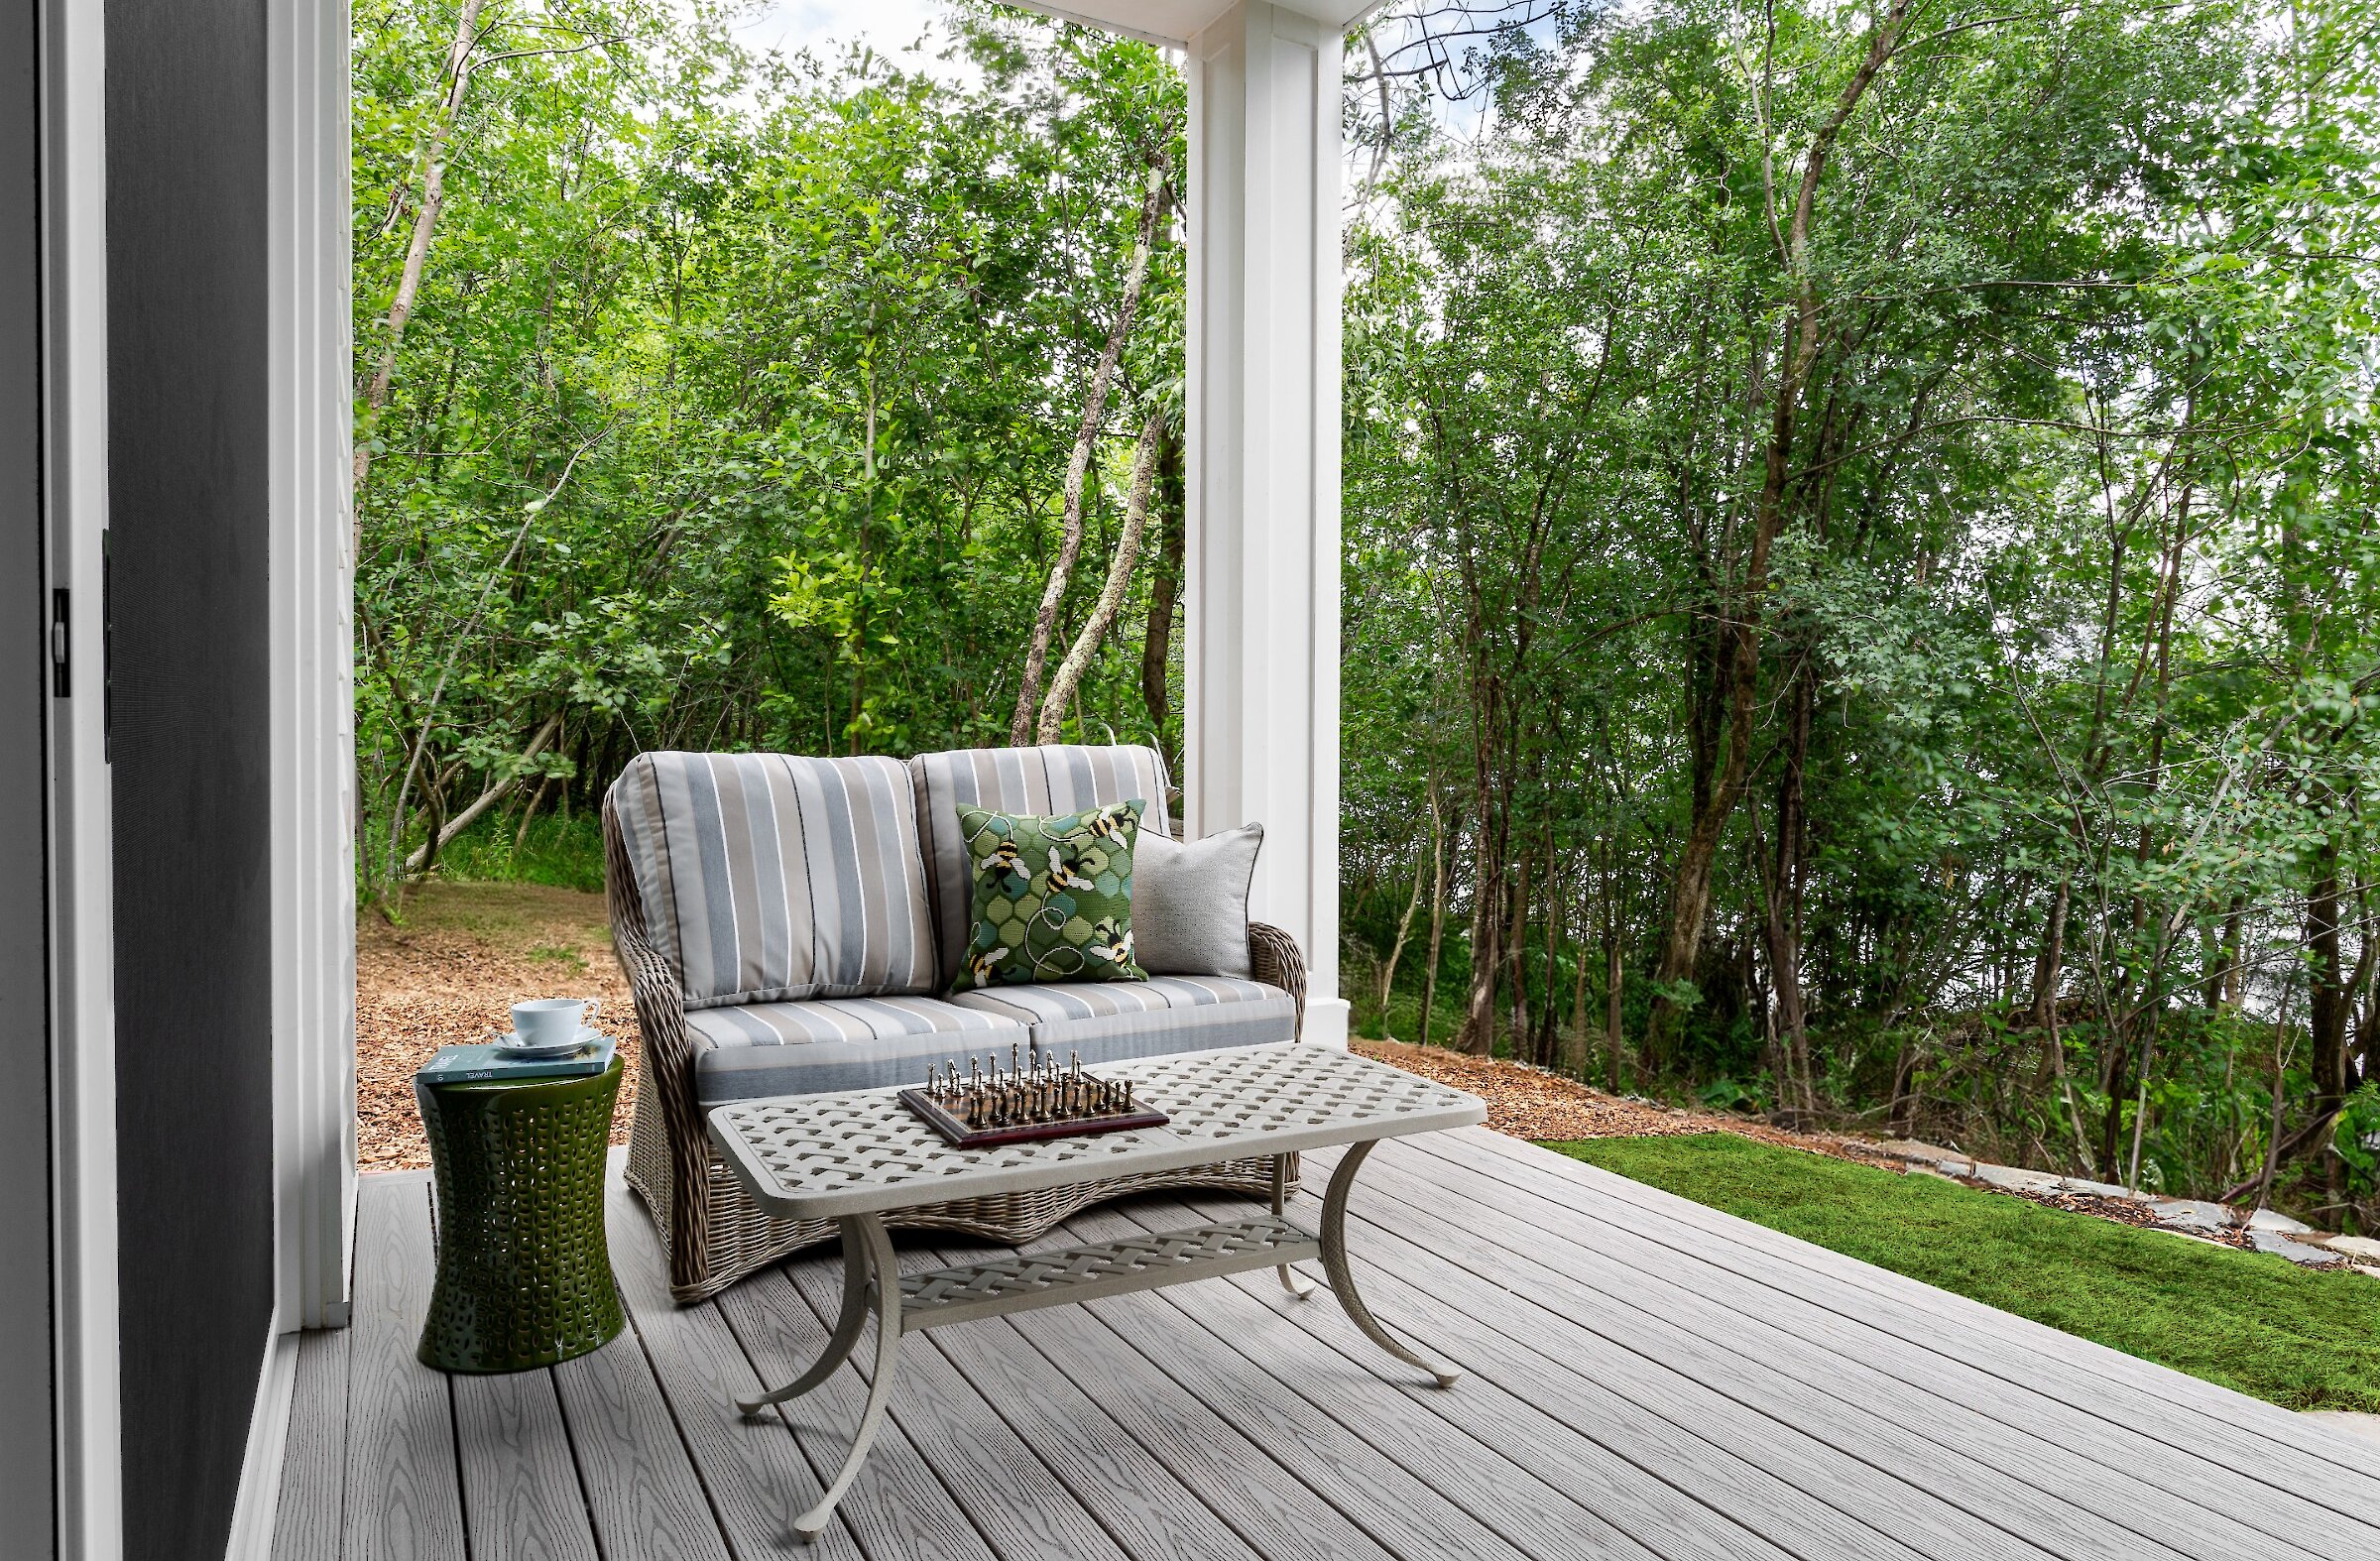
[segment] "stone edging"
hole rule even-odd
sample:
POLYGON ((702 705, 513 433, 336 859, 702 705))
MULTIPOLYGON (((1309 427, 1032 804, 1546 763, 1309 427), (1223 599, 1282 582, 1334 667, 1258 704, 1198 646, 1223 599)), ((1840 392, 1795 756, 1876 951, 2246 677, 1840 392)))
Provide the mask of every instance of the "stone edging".
POLYGON ((2050 1196, 2064 1194, 2116 1200, 2132 1204, 2155 1216, 2155 1224, 2144 1227, 2224 1246, 2239 1247, 2238 1235, 2245 1234, 2247 1246, 2310 1266, 2335 1267, 2343 1263, 2368 1276, 2380 1278, 2380 1240, 2327 1234, 2271 1209, 2246 1210, 2206 1201, 2154 1196, 2130 1191, 2120 1185, 1990 1163, 1954 1150, 1908 1140, 1869 1142, 1862 1146, 1905 1167, 2018 1195, 2050 1196))

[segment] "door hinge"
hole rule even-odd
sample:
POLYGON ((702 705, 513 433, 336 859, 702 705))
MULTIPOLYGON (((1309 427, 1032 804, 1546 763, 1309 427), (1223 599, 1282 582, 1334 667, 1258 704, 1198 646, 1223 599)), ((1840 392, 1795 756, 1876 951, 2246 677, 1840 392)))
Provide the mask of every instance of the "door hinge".
POLYGON ((70 594, 67 588, 53 588, 53 618, 50 630, 50 651, 53 667, 53 690, 55 698, 70 697, 70 594))

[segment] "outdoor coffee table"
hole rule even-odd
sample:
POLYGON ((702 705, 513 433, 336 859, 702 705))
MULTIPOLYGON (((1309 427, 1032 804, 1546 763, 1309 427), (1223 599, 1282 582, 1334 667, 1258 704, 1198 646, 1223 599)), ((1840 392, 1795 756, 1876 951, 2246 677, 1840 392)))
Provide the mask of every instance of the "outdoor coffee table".
POLYGON ((737 1405, 750 1415, 817 1388, 853 1353, 871 1310, 877 1319, 876 1359, 867 1403, 848 1457, 815 1504, 792 1521, 800 1538, 816 1537, 860 1469, 887 1412, 901 1336, 924 1329, 1273 1266, 1293 1296, 1311 1290, 1287 1265, 1319 1257, 1332 1291, 1357 1327, 1389 1354, 1451 1386, 1458 1374, 1419 1355, 1381 1327, 1358 1294, 1345 1246, 1346 1207, 1358 1170, 1378 1140, 1481 1123, 1486 1109, 1478 1098, 1335 1048, 1294 1042, 1162 1057, 1099 1068, 1102 1077, 1133 1079, 1136 1101, 1168 1114, 1166 1127, 968 1149, 950 1147, 887 1089, 759 1100, 720 1107, 709 1114, 710 1133, 731 1167, 764 1209, 786 1220, 836 1220, 844 1257, 844 1285, 838 1318, 821 1356, 792 1381, 737 1405), (912 1207, 1190 1166, 1257 1154, 1273 1156, 1273 1207, 1258 1217, 900 1276, 884 1217, 912 1207), (1283 1208, 1288 1154, 1347 1145, 1329 1183, 1318 1231, 1289 1221, 1283 1208))

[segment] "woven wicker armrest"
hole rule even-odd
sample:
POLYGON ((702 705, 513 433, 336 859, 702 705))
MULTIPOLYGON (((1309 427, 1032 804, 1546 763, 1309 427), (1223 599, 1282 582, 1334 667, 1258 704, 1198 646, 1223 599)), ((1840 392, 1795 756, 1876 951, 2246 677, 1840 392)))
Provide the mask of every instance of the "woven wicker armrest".
POLYGON ((1273 925, 1251 921, 1249 928, 1250 946, 1253 979, 1285 990, 1294 998, 1298 1027, 1301 1034, 1307 995, 1307 981, 1305 963, 1299 944, 1290 933, 1273 925))
POLYGON ((672 1288, 692 1286, 707 1275, 708 1203, 704 1196, 711 1157, 694 1089, 693 1054, 677 973, 649 940, 644 909, 622 830, 608 796, 603 807, 607 904, 616 954, 630 985, 642 1040, 636 1131, 632 1137, 631 1177, 647 1195, 668 1244, 672 1288), (649 1123, 659 1127, 659 1133, 644 1131, 649 1123))

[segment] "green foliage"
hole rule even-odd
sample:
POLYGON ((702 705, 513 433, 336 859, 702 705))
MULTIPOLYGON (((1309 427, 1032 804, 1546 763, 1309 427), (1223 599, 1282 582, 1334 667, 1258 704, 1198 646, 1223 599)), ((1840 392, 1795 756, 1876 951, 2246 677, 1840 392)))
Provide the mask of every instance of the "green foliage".
POLYGON ((1765 1077, 1774 1110, 1991 1142, 2010 1158, 2209 1193, 2257 1176, 2282 1080, 2282 1199, 2320 1221, 2380 1221, 2380 1184, 2337 1113, 2380 1060, 2368 800, 2380 761, 2380 562, 2370 363, 2380 220, 2380 59, 2354 7, 2126 0, 1895 27, 1885 6, 1566 6, 1560 26, 1496 39, 1479 134, 1452 135, 1416 87, 1380 121, 1376 81, 1358 80, 1348 108, 1385 155, 1348 236, 1343 887, 1351 960, 1391 948, 1435 798, 1453 871, 1439 911, 1469 963, 1474 1045, 1601 1075, 1608 947, 1618 947, 1628 1074, 1685 1087, 1765 1077), (1883 58, 1804 183, 1861 60, 1883 58))
POLYGON ((439 871, 447 879, 464 882, 517 882, 598 893, 604 889, 604 852, 599 818, 582 812, 566 819, 549 813, 530 819, 524 836, 514 827, 501 824, 476 826, 452 840, 440 854, 439 871))
POLYGON ((1602 1140, 1549 1145, 1575 1157, 1872 1264, 2292 1409, 2380 1410, 2380 1286, 2359 1273, 2303 1270, 2280 1257, 2233 1251, 2048 1208, 2017 1198, 1716 1134, 1670 1138, 1602 1140))
MULTIPOLYGON (((1184 83, 1154 48, 977 5, 946 17, 940 46, 963 57, 964 88, 864 49, 830 60, 753 58, 709 0, 523 0, 494 5, 444 143, 444 197, 381 411, 362 398, 357 438, 371 459, 359 500, 357 721, 368 882, 387 881, 441 820, 497 788, 508 841, 523 806, 593 808, 625 760, 648 748, 902 753, 1004 739, 1024 638, 1047 571, 1084 384, 1107 338, 1151 158, 1180 162, 1184 83)), ((425 149, 441 115, 458 0, 400 0, 357 17, 355 170, 359 385, 370 387, 421 206, 425 149)), ((1120 524, 1130 444, 1147 409, 1179 402, 1183 262, 1166 226, 1094 457, 1084 557, 1057 624, 1069 637, 1087 614, 1120 524)), ((1117 628, 1092 661, 1067 730, 1180 747, 1178 591, 1151 607, 1181 516, 1163 504, 1117 628)))

